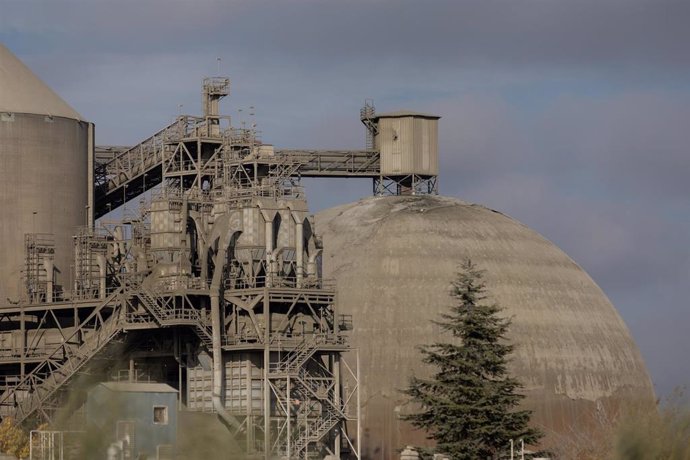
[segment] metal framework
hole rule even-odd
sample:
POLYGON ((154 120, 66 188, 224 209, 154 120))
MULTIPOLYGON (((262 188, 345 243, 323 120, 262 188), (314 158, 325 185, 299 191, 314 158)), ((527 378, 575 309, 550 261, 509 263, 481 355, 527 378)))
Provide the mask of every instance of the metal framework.
POLYGON ((305 177, 372 178, 374 195, 425 194, 438 194, 438 183, 436 175, 384 175, 381 170, 381 154, 375 147, 375 137, 378 132, 373 101, 367 100, 360 113, 360 118, 367 130, 365 150, 331 150, 277 149, 262 145, 256 129, 232 128, 229 117, 217 115, 218 101, 228 94, 228 79, 205 79, 203 88, 205 113, 203 117, 180 116, 175 122, 134 147, 100 147, 95 174, 95 218, 100 217, 121 205, 128 200, 160 184, 163 179, 181 189, 203 188, 205 180, 208 185, 221 177, 222 152, 234 151, 236 160, 241 153, 243 161, 250 155, 260 154, 273 156, 276 163, 282 164, 282 172, 289 171, 284 177, 298 178, 305 177))
POLYGON ((40 234, 33 233, 29 234, 25 234, 25 264, 23 275, 25 291, 29 302, 52 301, 53 295, 53 264, 55 251, 55 247, 53 235, 49 234, 40 234))
MULTIPOLYGON (((352 328, 352 318, 338 314, 334 283, 321 277, 322 243, 307 212, 306 196, 298 181, 304 171, 328 171, 336 175, 373 176, 378 154, 370 151, 349 153, 297 151, 282 155, 261 144, 256 130, 232 128, 229 117, 218 115, 218 101, 228 93, 229 81, 221 77, 203 81, 204 116, 184 116, 140 144, 117 155, 98 169, 97 216, 129 201, 159 183, 164 185, 137 214, 117 223, 102 223, 99 227, 80 230, 74 238, 74 266, 71 286, 58 296, 50 291, 45 270, 52 252, 50 237, 27 235, 26 287, 28 302, 0 311, 0 413, 33 428, 44 421, 64 428, 76 423, 85 398, 85 387, 135 369, 178 387, 183 402, 189 409, 217 413, 249 458, 311 458, 327 456, 360 458, 358 364, 347 362, 342 354, 348 350, 346 331, 352 328), (162 368, 178 368, 172 378, 162 368)), ((35 435, 50 445, 58 438, 47 432, 35 435)))

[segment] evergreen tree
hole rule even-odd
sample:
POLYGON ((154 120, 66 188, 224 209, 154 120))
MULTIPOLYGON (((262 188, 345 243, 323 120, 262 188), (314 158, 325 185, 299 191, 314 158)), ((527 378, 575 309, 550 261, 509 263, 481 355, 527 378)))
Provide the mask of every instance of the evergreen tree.
POLYGON ((507 374, 506 362, 514 347, 506 342, 504 337, 511 321, 498 315, 501 310, 496 304, 486 304, 485 287, 480 270, 469 260, 464 263, 452 287, 452 296, 455 301, 450 313, 441 315, 442 321, 434 321, 445 331, 450 332, 455 339, 454 343, 437 343, 421 347, 424 362, 437 368, 431 379, 411 378, 409 387, 404 392, 421 406, 421 412, 404 417, 415 426, 428 431, 428 438, 436 441, 438 452, 448 455, 452 459, 465 459, 472 460, 494 458, 506 450, 511 439, 523 439, 526 444, 533 444, 542 436, 539 431, 528 426, 532 411, 515 409, 524 396, 520 394, 521 384, 507 374))

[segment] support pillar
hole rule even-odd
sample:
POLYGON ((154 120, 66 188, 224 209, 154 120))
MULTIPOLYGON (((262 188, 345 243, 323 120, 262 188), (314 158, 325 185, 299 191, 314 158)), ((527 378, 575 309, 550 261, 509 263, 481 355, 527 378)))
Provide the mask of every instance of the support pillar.
POLYGON ((266 258, 266 286, 272 286, 273 276, 273 263, 272 263, 274 247, 273 246, 273 220, 266 220, 265 225, 265 236, 266 258))
POLYGON ((304 252, 303 221, 298 218, 296 225, 295 239, 296 265, 296 286, 299 288, 302 284, 304 273, 304 252))
POLYGON ((264 289, 263 307, 264 325, 264 360, 263 364, 264 384, 263 392, 264 396, 263 406, 264 424, 264 455, 266 460, 271 459, 271 445, 270 422, 270 387, 269 383, 270 367, 270 315, 270 303, 268 289, 264 289))
MULTIPOLYGON (((331 356, 330 360, 332 364, 332 370, 334 377, 334 382, 335 386, 334 391, 334 403, 337 409, 341 409, 341 387, 340 364, 340 355, 336 353, 337 354, 331 356)), ((341 456, 341 435, 344 423, 342 420, 337 428, 337 432, 335 438, 335 448, 334 452, 336 459, 340 460, 341 456)))

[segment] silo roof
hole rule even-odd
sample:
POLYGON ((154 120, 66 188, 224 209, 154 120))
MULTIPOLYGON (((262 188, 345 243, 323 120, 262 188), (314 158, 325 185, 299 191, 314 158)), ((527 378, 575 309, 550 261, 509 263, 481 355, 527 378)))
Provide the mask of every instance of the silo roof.
POLYGON ((397 111, 377 114, 373 117, 374 119, 387 118, 417 117, 422 118, 440 119, 441 117, 436 115, 425 113, 408 110, 399 110, 397 111))
POLYGON ((82 120, 81 115, 72 108, 41 80, 4 45, 0 44, 0 112, 40 114, 82 120))

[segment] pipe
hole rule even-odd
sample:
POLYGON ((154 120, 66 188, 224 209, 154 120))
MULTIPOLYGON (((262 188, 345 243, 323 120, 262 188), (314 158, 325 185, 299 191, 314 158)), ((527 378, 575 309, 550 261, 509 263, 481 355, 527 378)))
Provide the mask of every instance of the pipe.
POLYGON ((222 401, 222 394, 224 375, 224 367, 222 358, 221 337, 222 324, 220 306, 220 283, 223 271, 223 266, 229 241, 226 230, 225 236, 221 237, 219 244, 218 251, 214 258, 215 267, 210 289, 211 312, 212 326, 212 343, 213 377, 212 404, 217 413, 225 423, 237 431, 239 431, 241 425, 235 417, 226 411, 222 401))
POLYGON ((273 272, 273 262, 272 264, 273 256, 273 220, 266 220, 265 225, 265 235, 266 257, 266 286, 272 286, 273 272))
POLYGON ((45 301, 50 304, 53 300, 53 293, 54 283, 53 279, 54 265, 53 260, 47 259, 43 261, 44 268, 46 272, 46 297, 45 301))
POLYGON ((313 277, 317 275, 317 258, 321 253, 323 249, 317 249, 311 253, 308 260, 307 269, 307 274, 309 277, 313 277))
MULTIPOLYGON (((186 195, 183 198, 181 212, 180 211, 181 216, 180 241, 180 246, 185 247, 187 244, 187 228, 189 216, 189 208, 188 201, 186 195)), ((191 250, 191 247, 187 248, 191 250)))
POLYGON ((301 287, 303 276, 304 269, 303 264, 304 253, 303 236, 303 223, 300 218, 296 223, 295 247, 296 257, 296 281, 297 287, 301 287))
POLYGON ((99 272, 99 298, 103 300, 106 296, 106 271, 107 265, 105 256, 101 254, 96 254, 96 262, 98 266, 99 272))

